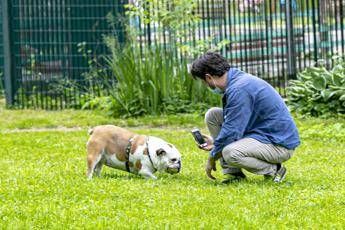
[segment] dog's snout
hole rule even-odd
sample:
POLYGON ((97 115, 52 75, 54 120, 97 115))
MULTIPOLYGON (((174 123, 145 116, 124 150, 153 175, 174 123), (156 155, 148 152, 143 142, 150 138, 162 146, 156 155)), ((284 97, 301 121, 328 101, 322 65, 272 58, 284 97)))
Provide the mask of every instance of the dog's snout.
POLYGON ((177 158, 173 158, 172 157, 171 162, 175 164, 179 164, 180 165, 181 164, 181 160, 177 158))
POLYGON ((178 174, 181 170, 181 160, 178 160, 178 174))

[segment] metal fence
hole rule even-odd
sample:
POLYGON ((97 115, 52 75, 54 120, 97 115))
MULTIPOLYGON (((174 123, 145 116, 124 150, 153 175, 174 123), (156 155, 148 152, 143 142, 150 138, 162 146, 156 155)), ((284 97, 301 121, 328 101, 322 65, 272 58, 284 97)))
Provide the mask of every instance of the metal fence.
POLYGON ((123 41, 123 25, 119 22, 111 23, 107 21, 111 15, 118 17, 123 16, 125 0, 104 0, 100 1, 94 0, 2 0, 4 47, 5 63, 4 67, 6 92, 6 99, 8 104, 23 107, 31 106, 41 108, 52 109, 70 107, 79 107, 81 103, 78 90, 71 90, 66 86, 70 80, 83 84, 83 73, 87 72, 89 63, 85 56, 85 52, 92 51, 88 55, 97 56, 108 52, 102 40, 104 34, 116 34, 123 41))
MULTIPOLYGON (((124 27, 120 19, 124 14, 124 6, 128 0, 8 0, 2 0, 3 45, 5 59, 4 68, 7 104, 23 107, 31 106, 40 108, 53 109, 71 107, 80 107, 82 100, 78 92, 65 86, 70 78, 83 84, 85 80, 82 74, 88 71, 88 63, 80 49, 80 44, 86 44, 87 50, 91 50, 95 56, 108 54, 102 39, 102 34, 114 34, 125 42, 124 27), (107 19, 108 14, 115 15, 115 23, 109 23, 107 19)), ((183 44, 195 45, 201 40, 207 40, 214 45, 226 39, 231 42, 221 48, 220 52, 229 59, 231 64, 266 80, 274 86, 282 95, 289 79, 294 77, 298 71, 315 64, 318 60, 324 59, 328 65, 333 54, 343 55, 345 50, 344 29, 344 19, 345 1, 341 0, 198 0, 195 12, 200 18, 197 25, 190 27, 186 24, 185 29, 189 31, 182 40, 183 44)), ((169 30, 159 22, 146 23, 138 18, 134 23, 142 32, 137 36, 142 45, 162 44, 169 45, 169 30)), ((160 5, 156 7, 174 7, 173 3, 168 6, 160 5)), ((2 47, 0 42, 0 52, 2 47)))
MULTIPOLYGON (((213 44, 219 43, 225 39, 231 42, 220 50, 223 55, 228 58, 231 64, 264 79, 273 85, 281 94, 285 96, 285 88, 289 79, 294 78, 297 72, 302 70, 306 67, 315 65, 324 59, 325 65, 330 66, 332 54, 344 55, 344 20, 345 0, 339 0, 225 0, 199 0, 196 12, 201 19, 195 29, 187 28, 186 37, 181 39, 184 44, 190 43, 195 44, 199 41, 205 39, 211 40, 213 44)), ((162 25, 155 22, 150 24, 141 23, 140 27, 142 31, 140 40, 152 43, 161 43, 166 41, 167 29, 161 29, 162 25)))
MULTIPOLYGON (((2 19, 2 11, 0 10, 0 97, 2 97, 3 92, 4 88, 3 65, 4 67, 3 56, 3 39, 2 26, 3 28, 2 19)), ((2 8, 2 2, 0 2, 0 9, 2 8)))

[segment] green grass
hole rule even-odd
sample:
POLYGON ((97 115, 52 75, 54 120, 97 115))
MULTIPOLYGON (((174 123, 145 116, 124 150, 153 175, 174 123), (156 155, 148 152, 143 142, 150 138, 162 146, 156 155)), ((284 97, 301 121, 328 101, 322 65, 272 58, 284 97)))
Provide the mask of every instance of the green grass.
POLYGON ((112 124, 120 126, 134 127, 141 126, 158 127, 169 126, 189 128, 202 125, 202 116, 197 114, 189 114, 167 115, 158 117, 152 116, 148 116, 137 118, 122 119, 109 117, 99 111, 81 110, 64 110, 63 112, 59 111, 33 110, 28 109, 24 110, 8 110, 4 108, 4 101, 0 99, 0 131, 3 131, 17 129, 40 128, 55 128, 63 126, 68 128, 79 127, 90 127, 103 124, 112 124))
MULTIPOLYGON (((345 212, 344 174, 345 120, 297 119, 297 123, 301 133, 302 143, 291 160, 287 162, 288 174, 285 182, 279 185, 264 181, 262 177, 246 173, 249 177, 247 181, 226 185, 208 180, 204 174, 203 168, 206 157, 205 153, 197 149, 185 125, 189 122, 193 125, 202 125, 202 118, 194 115, 182 116, 184 121, 178 122, 176 117, 177 124, 167 121, 168 125, 153 129, 149 128, 164 125, 165 118, 152 117, 133 120, 134 124, 122 121, 125 126, 140 125, 128 128, 139 133, 159 136, 176 145, 183 157, 183 168, 181 174, 177 175, 158 174, 158 181, 145 180, 137 176, 105 167, 100 178, 96 178, 91 181, 86 180, 85 144, 88 137, 86 133, 87 126, 102 123, 117 121, 92 112, 80 111, 47 112, 43 111, 10 111, 2 109, 0 113, 1 120, 0 139, 0 229, 7 229, 137 229, 161 228, 174 229, 259 229, 305 228, 320 229, 343 229, 345 225, 343 216, 345 212), (25 124, 18 128, 71 126, 79 126, 83 129, 69 132, 54 130, 36 132, 25 130, 14 130, 18 124, 25 124), (26 118, 32 121, 25 123, 26 118), (153 123, 155 119, 158 125, 153 123)), ((220 179, 221 175, 218 169, 215 175, 220 179)))

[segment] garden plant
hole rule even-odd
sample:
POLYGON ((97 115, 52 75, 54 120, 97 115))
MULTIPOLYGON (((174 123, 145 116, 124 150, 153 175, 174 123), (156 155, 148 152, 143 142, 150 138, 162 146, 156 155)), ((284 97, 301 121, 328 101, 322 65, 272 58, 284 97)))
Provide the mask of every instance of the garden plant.
POLYGON ((334 66, 331 70, 327 70, 324 66, 316 67, 311 67, 298 74, 297 80, 291 80, 287 90, 288 96, 288 102, 292 110, 301 114, 305 114, 315 116, 322 116, 327 117, 345 114, 345 64, 344 59, 338 56, 334 58, 334 66))

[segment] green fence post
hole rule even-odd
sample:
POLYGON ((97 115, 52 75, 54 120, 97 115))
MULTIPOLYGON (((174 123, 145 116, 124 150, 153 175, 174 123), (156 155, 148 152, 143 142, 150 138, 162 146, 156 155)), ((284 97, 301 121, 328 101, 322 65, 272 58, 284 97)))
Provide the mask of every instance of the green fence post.
POLYGON ((4 63, 4 75, 5 87, 6 104, 7 106, 15 104, 14 103, 14 95, 13 91, 14 85, 13 86, 14 81, 13 68, 13 60, 11 50, 11 45, 12 41, 11 36, 11 12, 11 0, 2 0, 2 5, 3 27, 3 41, 4 63))
POLYGON ((295 46, 294 37, 293 18, 293 12, 292 7, 291 0, 286 0, 286 6, 285 8, 286 18, 287 44, 287 64, 288 76, 288 80, 292 79, 296 79, 296 57, 295 46))
MULTIPOLYGON (((1 97, 4 89, 3 67, 3 33, 2 29, 3 25, 2 20, 2 10, 0 10, 0 95, 1 97)), ((2 9, 2 1, 0 1, 0 9, 2 9)))

